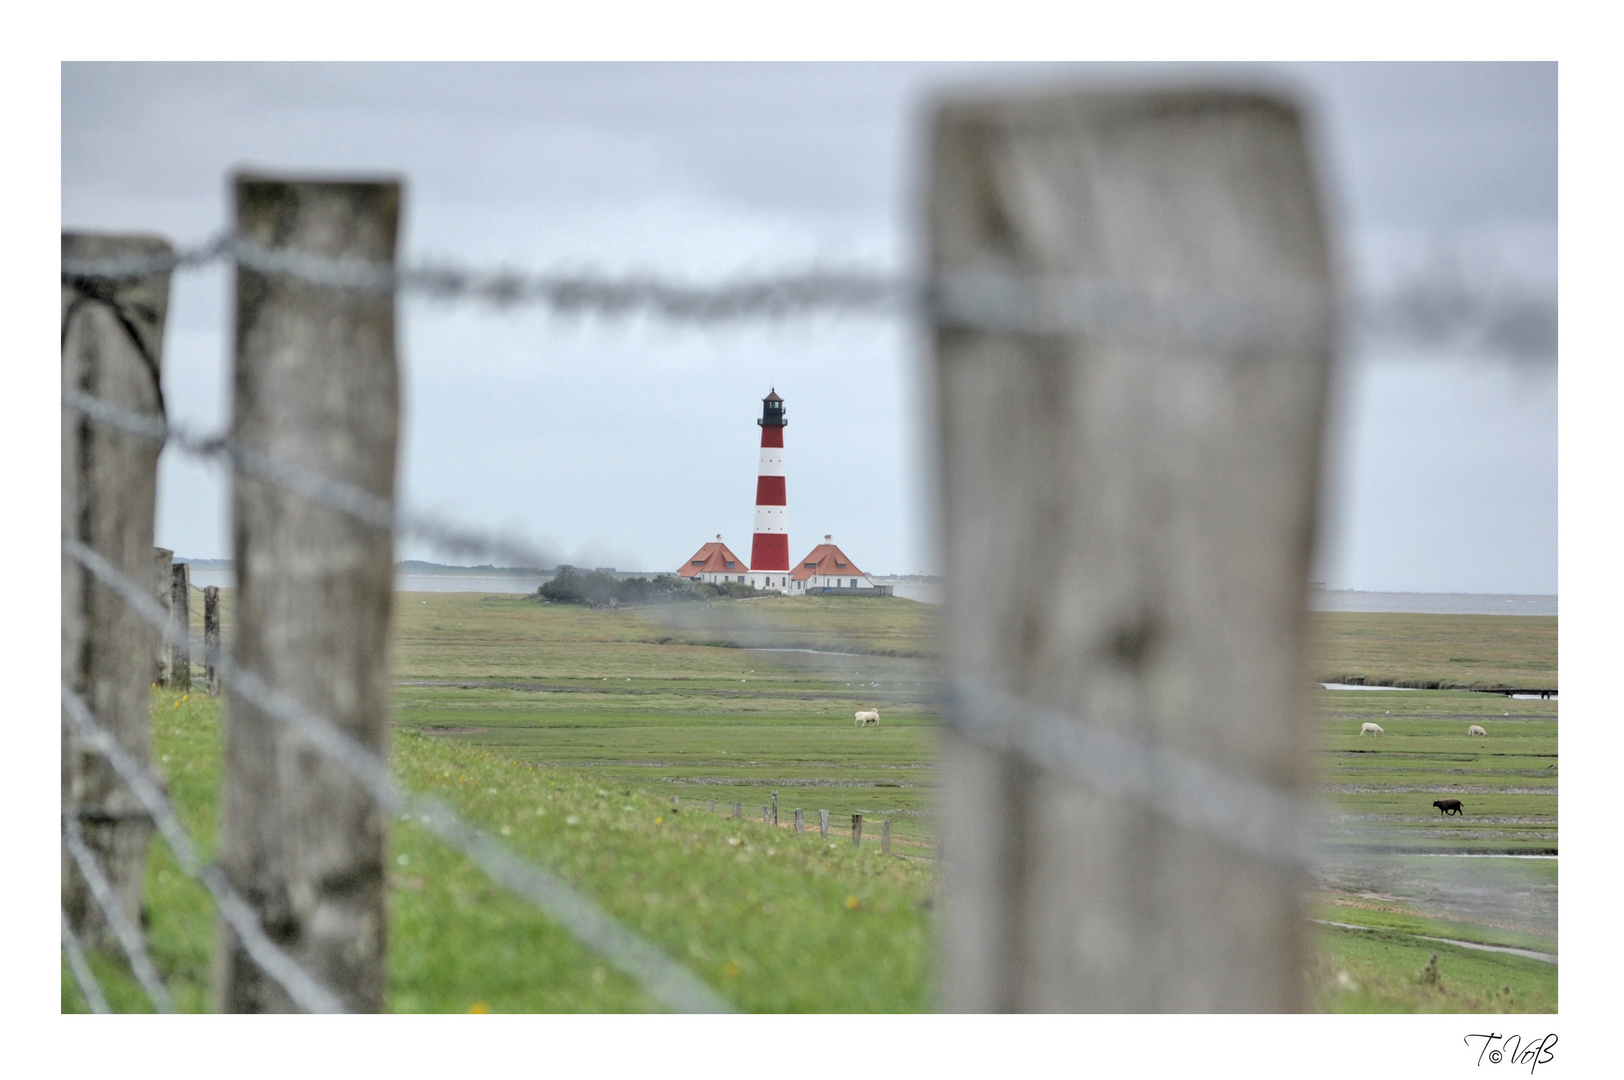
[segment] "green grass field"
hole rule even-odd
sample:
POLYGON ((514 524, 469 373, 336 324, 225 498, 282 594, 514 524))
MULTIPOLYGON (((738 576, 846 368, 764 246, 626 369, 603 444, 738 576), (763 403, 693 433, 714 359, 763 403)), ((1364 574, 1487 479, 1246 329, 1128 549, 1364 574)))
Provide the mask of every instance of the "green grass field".
MULTIPOLYGON (((439 794, 528 858, 558 870, 613 914, 694 968, 738 1008, 751 1011, 902 1012, 928 1008, 930 950, 928 929, 935 888, 931 864, 881 855, 874 841, 854 851, 847 832, 829 837, 671 807, 667 799, 587 771, 538 768, 489 749, 407 731, 397 733, 392 748, 393 767, 406 786, 439 794)), ((392 1011, 647 1011, 658 1008, 637 987, 410 821, 391 828, 389 1003, 392 1011)), ((215 843, 220 757, 219 702, 154 691, 154 746, 183 819, 206 856, 215 843)), ((148 870, 149 948, 185 1012, 205 1009, 214 917, 203 889, 183 877, 161 844, 154 844, 148 870)), ((145 1011, 149 1006, 119 963, 95 953, 91 962, 117 1011, 145 1011)), ((86 1008, 63 965, 62 1009, 75 1012, 86 1008)))
POLYGON ((1558 619, 1554 617, 1318 612, 1312 617, 1319 641, 1319 681, 1398 686, 1428 689, 1472 689, 1495 688, 1558 689, 1557 664, 1558 619))
MULTIPOLYGON (((530 858, 555 869, 706 979, 739 1008, 756 1011, 912 1011, 930 1008, 933 894, 933 607, 901 600, 787 597, 609 612, 478 594, 404 594, 397 598, 391 757, 404 783, 446 798, 530 858), (783 828, 762 824, 761 811, 776 790, 783 828), (893 857, 878 854, 879 821, 892 822, 893 857), (853 711, 879 708, 879 728, 855 728, 853 711), (865 816, 863 850, 850 847, 851 814, 865 816), (806 810, 807 834, 787 828, 796 807, 806 810), (830 811, 830 839, 816 834, 818 809, 830 811)), ((1311 912, 1318 919, 1366 928, 1316 927, 1317 956, 1309 974, 1317 1007, 1334 1011, 1554 1010, 1555 966, 1515 955, 1475 952, 1426 937, 1555 952, 1555 860, 1510 860, 1503 855, 1556 852, 1556 704, 1460 691, 1328 691, 1318 697, 1319 755, 1332 861, 1311 912), (1432 800, 1459 796, 1467 815, 1440 819, 1432 800), (1514 897, 1506 911, 1461 901, 1480 894, 1514 897), (1357 736, 1365 719, 1383 724, 1384 737, 1357 736), (1489 729, 1487 740, 1465 736, 1470 722, 1489 729), (1449 852, 1497 858, 1445 861, 1449 852), (1435 951, 1437 979, 1421 975, 1435 951)), ((391 829, 389 1004, 394 1011, 643 1011, 656 1007, 636 987, 408 821, 391 829)), ((1322 635, 1352 654, 1405 659, 1362 669, 1431 680, 1453 656, 1489 658, 1474 680, 1538 670, 1548 646, 1553 686, 1555 619, 1321 615, 1322 635)), ((184 816, 207 850, 213 842, 219 769, 219 710, 214 700, 155 694, 154 747, 184 816)), ((185 1010, 206 1008, 213 909, 156 843, 148 877, 151 947, 185 1010)), ((141 993, 111 958, 93 958, 116 1009, 140 1010, 141 993)), ((64 965, 62 1009, 84 1008, 64 965)))

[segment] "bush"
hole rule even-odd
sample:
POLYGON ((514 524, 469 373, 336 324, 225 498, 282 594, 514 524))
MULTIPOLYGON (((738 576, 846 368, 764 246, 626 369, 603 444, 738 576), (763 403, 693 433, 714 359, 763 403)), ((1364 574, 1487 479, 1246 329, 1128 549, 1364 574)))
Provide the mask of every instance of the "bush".
POLYGON ((747 585, 735 582, 717 585, 687 580, 671 574, 656 575, 653 579, 639 577, 623 579, 598 571, 582 571, 570 566, 561 566, 553 579, 539 587, 535 595, 541 599, 564 603, 580 603, 596 608, 712 600, 716 598, 747 598, 763 594, 747 585))

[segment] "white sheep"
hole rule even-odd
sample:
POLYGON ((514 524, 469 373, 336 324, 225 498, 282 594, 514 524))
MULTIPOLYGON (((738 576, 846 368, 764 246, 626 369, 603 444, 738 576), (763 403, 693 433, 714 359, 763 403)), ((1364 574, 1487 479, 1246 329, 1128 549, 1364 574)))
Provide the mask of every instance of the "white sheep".
POLYGON ((860 727, 866 725, 870 725, 877 726, 879 722, 879 714, 877 710, 868 710, 855 712, 855 726, 860 727))
POLYGON ((1368 734, 1373 735, 1377 735, 1384 734, 1384 729, 1379 725, 1373 722, 1364 722, 1361 727, 1360 736, 1368 734))
POLYGON ((1485 729, 1477 724, 1469 726, 1467 734, 1470 736, 1481 736, 1486 737, 1487 733, 1485 729))

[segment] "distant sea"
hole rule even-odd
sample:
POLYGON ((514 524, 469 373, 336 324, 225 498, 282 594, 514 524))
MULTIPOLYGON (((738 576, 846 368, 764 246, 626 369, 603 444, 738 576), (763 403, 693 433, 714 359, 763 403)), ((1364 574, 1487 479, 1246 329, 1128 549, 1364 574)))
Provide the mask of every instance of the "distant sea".
MULTIPOLYGON (((1316 590, 1310 593, 1310 607, 1322 611, 1494 615, 1558 615, 1558 596, 1552 595, 1395 593, 1363 592, 1347 590, 1316 590)), ((426 569, 414 567, 398 571, 395 579, 397 592, 477 592, 493 594, 532 594, 552 574, 453 567, 426 569)), ((906 581, 875 575, 875 582, 892 585, 896 596, 937 604, 944 599, 945 584, 938 581, 906 581)), ((213 563, 193 566, 192 583, 199 588, 210 585, 233 587, 235 574, 223 564, 213 563)))
MULTIPOLYGON (((441 571, 397 571, 395 578, 396 592, 474 592, 494 594, 531 594, 543 583, 551 579, 552 574, 544 574, 453 568, 448 567, 441 571)), ((192 585, 200 588, 212 585, 227 588, 235 586, 235 573, 230 569, 218 566, 194 567, 191 576, 192 585)))

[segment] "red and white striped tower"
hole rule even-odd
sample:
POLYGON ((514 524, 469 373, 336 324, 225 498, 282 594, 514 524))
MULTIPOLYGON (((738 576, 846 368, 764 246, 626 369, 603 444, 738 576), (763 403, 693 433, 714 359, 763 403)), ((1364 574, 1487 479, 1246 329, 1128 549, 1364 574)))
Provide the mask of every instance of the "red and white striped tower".
POLYGON ((790 565, 787 529, 785 476, 783 458, 783 430, 786 425, 783 400, 772 389, 763 401, 763 414, 758 424, 761 428, 761 438, 753 540, 750 564, 753 578, 767 587, 781 589, 786 588, 790 565), (768 576, 764 582, 760 576, 764 573, 768 576))

